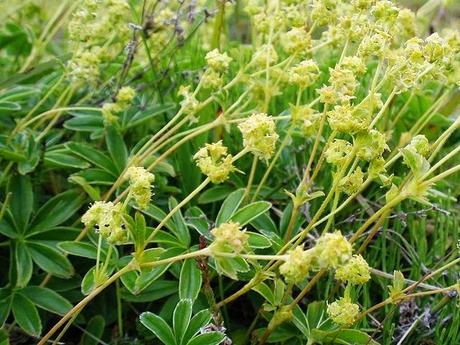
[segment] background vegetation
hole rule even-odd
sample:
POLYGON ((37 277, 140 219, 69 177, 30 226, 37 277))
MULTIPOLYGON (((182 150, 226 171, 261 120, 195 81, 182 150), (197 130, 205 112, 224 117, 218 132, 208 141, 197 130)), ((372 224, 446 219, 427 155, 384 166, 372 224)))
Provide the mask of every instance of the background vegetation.
MULTIPOLYGON (((140 148, 165 127, 183 107, 183 97, 177 93, 181 85, 196 87, 206 65, 205 54, 218 46, 233 58, 229 74, 234 76, 253 57, 254 24, 241 3, 128 1, 129 23, 117 11, 97 14, 104 19, 98 45, 111 48, 99 59, 97 72, 87 62, 92 56, 74 54, 88 42, 74 39, 71 24, 79 14, 81 1, 65 0, 13 0, 0 2, 0 263, 0 344, 35 344, 74 306, 97 287, 94 276, 96 259, 104 261, 109 275, 128 264, 133 248, 132 242, 117 247, 100 240, 97 232, 81 223, 81 218, 91 204, 102 199, 116 200, 130 185, 123 176, 126 166, 139 158, 140 148), (104 105, 118 103, 117 94, 126 85, 136 90, 135 98, 121 110, 108 114, 118 117, 113 123, 101 111, 104 105)), ((307 283, 291 286, 278 276, 229 303, 221 303, 245 286, 260 266, 237 275, 238 279, 217 273, 214 261, 200 257, 166 264, 114 282, 64 324, 65 332, 53 334, 63 344, 232 344, 259 343, 274 313, 293 289, 295 297, 307 283), (203 326, 211 336, 191 342, 203 326), (175 334, 166 334, 170 324, 175 334)), ((296 234, 308 225, 323 199, 313 199, 299 207, 299 217, 289 226, 294 202, 285 191, 295 194, 313 150, 315 136, 290 131, 290 120, 277 120, 278 146, 286 139, 265 183, 261 183, 268 165, 245 154, 235 166, 245 174, 234 172, 223 184, 209 185, 172 217, 154 240, 155 247, 166 251, 154 260, 169 258, 207 246, 213 239, 209 232, 220 218, 237 220, 253 234, 252 245, 265 255, 274 255, 282 248, 288 227, 296 234)), ((426 205, 408 199, 402 202, 363 235, 377 231, 364 255, 372 270, 372 280, 355 292, 363 311, 389 297, 388 286, 394 284, 394 270, 404 273, 405 287, 458 258, 460 175, 458 171, 440 182, 426 205)), ((271 343, 288 344, 322 343, 359 344, 460 344, 460 313, 456 290, 384 306, 359 322, 353 333, 336 334, 344 331, 326 319, 326 302, 333 302, 343 288, 328 272, 299 303, 302 321, 280 323, 266 340, 271 343)), ((198 127, 208 125, 235 104, 239 117, 248 116, 255 109, 261 110, 257 100, 238 101, 251 79, 225 91, 204 90, 201 98, 215 97, 199 111, 197 118, 181 122, 176 132, 134 163, 146 167, 152 166, 155 177, 152 203, 135 217, 136 204, 129 204, 137 227, 143 214, 147 231, 152 231, 180 201, 190 196, 205 179, 191 157, 205 144, 221 140, 235 156, 242 148, 241 133, 235 125, 217 126, 184 142, 178 142, 198 127)), ((444 89, 430 82, 412 98, 409 92, 402 93, 391 103, 383 127, 390 132, 388 156, 397 150, 405 133, 434 105, 444 89), (391 121, 403 108, 400 121, 391 121)), ((379 183, 372 183, 327 225, 350 235, 385 204, 385 191, 379 183)), ((424 36, 447 27, 458 28, 459 4, 454 1, 400 1, 416 11, 425 4, 418 23, 424 36)), ((460 96, 457 87, 437 109, 421 133, 434 143, 457 119, 460 96)), ((296 100, 297 88, 289 86, 274 95, 265 111, 274 116, 290 116, 290 107, 296 100)), ((452 286, 459 281, 458 265, 453 265, 420 285, 424 292, 452 286)), ((343 47, 334 47, 321 56, 321 76, 316 85, 328 84, 328 68, 336 65, 343 47)), ((333 184, 332 167, 324 165, 310 191, 328 192, 333 184)), ((438 154, 439 160, 459 147, 460 131, 453 132, 438 154)), ((378 64, 371 62, 360 83, 363 89, 369 88, 378 64)), ((403 180, 410 169, 399 162, 388 172, 403 180)), ((322 229, 314 227, 304 242, 309 247, 320 237, 322 229)), ((303 90, 302 103, 306 104, 316 99, 315 88, 303 90)), ((443 170, 460 165, 460 155, 454 155, 443 170)), ((328 127, 319 145, 324 148, 331 131, 328 127)), ((333 210, 341 205, 337 196, 333 210)))

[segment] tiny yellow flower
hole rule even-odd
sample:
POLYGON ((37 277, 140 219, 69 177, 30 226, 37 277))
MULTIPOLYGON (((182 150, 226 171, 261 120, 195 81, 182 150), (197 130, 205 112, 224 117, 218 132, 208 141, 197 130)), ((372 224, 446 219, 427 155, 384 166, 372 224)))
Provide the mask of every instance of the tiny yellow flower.
POLYGON ((351 302, 351 299, 347 297, 343 297, 338 300, 328 305, 327 309, 327 313, 332 320, 336 323, 342 326, 351 326, 356 320, 359 313, 359 306, 356 304, 351 302))
POLYGON ((335 273, 335 279, 353 284, 358 285, 364 284, 370 280, 370 268, 366 260, 360 255, 354 255, 346 264, 338 268, 335 273))
POLYGON ((243 229, 242 231, 239 223, 231 222, 222 224, 210 231, 214 238, 213 244, 209 247, 217 252, 232 252, 239 253, 243 251, 248 248, 248 236, 243 229))
POLYGON ((279 267, 280 272, 285 278, 286 282, 298 283, 302 282, 308 275, 312 265, 312 260, 313 258, 312 251, 304 250, 301 246, 297 246, 296 248, 288 252, 288 257, 286 261, 279 267))
POLYGON ((271 117, 264 113, 255 113, 246 120, 238 125, 243 137, 243 145, 247 148, 257 157, 262 160, 268 160, 273 155, 277 141, 279 137, 276 131, 276 127, 275 123, 271 117))
POLYGON ((143 167, 130 167, 127 171, 125 176, 129 179, 130 189, 130 193, 133 198, 136 202, 139 207, 143 209, 147 207, 150 202, 152 195, 152 188, 151 184, 155 181, 155 176, 143 167))
POLYGON ((232 155, 227 153, 227 149, 220 140, 219 142, 211 144, 207 144, 196 153, 193 158, 203 174, 209 177, 212 183, 218 184, 223 182, 228 179, 230 173, 236 170, 232 162, 232 155))
POLYGON ((314 252, 319 264, 323 268, 335 268, 339 267, 345 263, 351 258, 352 254, 352 247, 348 240, 343 236, 339 230, 334 231, 336 232, 330 233, 326 233, 321 236, 318 240, 314 248, 314 252))

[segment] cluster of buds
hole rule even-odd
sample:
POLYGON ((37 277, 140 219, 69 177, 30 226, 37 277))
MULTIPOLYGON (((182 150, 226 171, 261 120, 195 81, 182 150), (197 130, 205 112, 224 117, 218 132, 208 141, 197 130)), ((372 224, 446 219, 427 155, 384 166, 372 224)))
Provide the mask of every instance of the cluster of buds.
POLYGON ((344 265, 338 268, 335 273, 335 279, 340 281, 349 283, 353 285, 361 285, 367 283, 370 279, 370 268, 366 260, 360 255, 353 255, 353 257, 344 265))
POLYGON ((127 24, 130 20, 131 15, 128 1, 124 0, 85 0, 73 14, 72 18, 69 24, 69 36, 73 52, 73 56, 69 63, 69 69, 70 75, 76 79, 93 82, 98 79, 100 72, 99 66, 103 63, 110 62, 118 55, 123 46, 129 38, 130 29, 127 24), (110 46, 106 44, 108 37, 112 37, 110 46))
POLYGON ((300 53, 300 54, 305 53, 310 49, 312 44, 311 40, 311 36, 306 27, 298 28, 299 27, 294 27, 284 35, 283 42, 283 46, 287 53, 291 54, 300 53))
POLYGON ((302 246, 297 246, 296 248, 288 252, 288 256, 285 262, 280 266, 279 271, 284 277, 287 282, 296 283, 300 283, 307 277, 309 272, 312 268, 312 262, 314 258, 314 254, 313 251, 303 250, 302 246))
MULTIPOLYGON (((316 244, 313 248, 306 250, 299 246, 289 252, 285 259, 285 261, 280 267, 280 273, 284 276, 287 281, 298 283, 305 279, 310 271, 314 270, 325 269, 338 270, 349 263, 353 266, 357 265, 355 257, 352 257, 352 247, 348 240, 342 235, 340 231, 336 230, 335 232, 323 234, 318 240, 316 244)), ((360 270, 358 274, 364 274, 360 270)))
POLYGON ((330 318, 336 323, 342 326, 351 326, 356 320, 360 310, 358 305, 352 302, 351 298, 349 296, 345 296, 334 302, 328 305, 327 312, 330 318))
POLYGON ((249 248, 248 240, 249 236, 244 232, 246 231, 241 229, 239 223, 231 222, 221 224, 221 225, 211 230, 214 240, 210 248, 213 252, 220 253, 241 253, 249 248))
POLYGON ((276 145, 276 143, 279 137, 276 131, 276 127, 275 123, 271 117, 264 113, 254 113, 246 120, 238 125, 243 137, 243 145, 257 157, 262 160, 268 160, 273 155, 276 145))
POLYGON ((226 53, 220 53, 216 48, 206 54, 205 58, 207 63, 208 67, 204 73, 201 81, 204 88, 217 89, 223 85, 223 74, 227 72, 229 68, 229 65, 232 60, 226 53))
POLYGON ((129 179, 130 191, 129 190, 130 195, 136 202, 139 208, 144 209, 148 206, 151 200, 152 194, 152 184, 155 180, 155 176, 143 167, 130 167, 127 171, 125 176, 129 179))
POLYGON ((363 184, 364 174, 359 166, 352 173, 340 179, 339 183, 339 187, 341 191, 348 195, 353 195, 357 193, 361 188, 363 184))
POLYGON ((94 226, 97 232, 110 243, 117 244, 126 242, 127 238, 127 233, 123 219, 124 211, 123 203, 115 204, 111 202, 98 201, 93 204, 81 218, 83 224, 88 227, 90 226, 94 226))
POLYGON ((117 119, 116 113, 117 114, 127 109, 131 103, 135 96, 136 92, 132 87, 126 86, 128 87, 122 87, 118 92, 115 98, 115 102, 105 103, 102 107, 102 114, 104 118, 108 123, 114 123, 117 119))
POLYGON ((288 71, 288 76, 290 84, 297 85, 301 89, 307 88, 315 83, 319 77, 319 68, 314 60, 303 60, 298 65, 291 67, 288 71))
POLYGON ((348 141, 340 139, 336 139, 326 148, 325 153, 326 161, 331 164, 338 166, 344 164, 349 157, 352 151, 353 147, 348 141))
POLYGON ((183 97, 183 100, 180 102, 181 108, 185 114, 195 114, 199 111, 201 107, 201 103, 197 100, 195 96, 190 90, 190 86, 181 86, 178 91, 178 95, 183 97))
POLYGON ((228 179, 230 173, 237 170, 233 165, 232 155, 227 153, 228 149, 222 144, 222 140, 217 143, 207 144, 196 153, 193 158, 203 174, 209 177, 212 183, 218 184, 223 182, 228 179))

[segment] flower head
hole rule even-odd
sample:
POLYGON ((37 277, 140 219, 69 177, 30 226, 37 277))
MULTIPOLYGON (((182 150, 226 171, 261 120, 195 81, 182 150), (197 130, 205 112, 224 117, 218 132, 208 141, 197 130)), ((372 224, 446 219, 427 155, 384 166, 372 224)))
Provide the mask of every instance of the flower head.
POLYGON ((304 89, 314 84, 319 77, 319 70, 318 66, 315 61, 311 60, 304 60, 297 65, 292 67, 288 70, 289 78, 289 82, 293 84, 297 85, 301 88, 304 89))
POLYGON ((217 72, 224 72, 228 70, 230 62, 232 61, 232 58, 227 55, 227 53, 220 53, 218 49, 214 49, 206 54, 205 58, 207 63, 209 67, 217 72))
POLYGON ((258 159, 267 160, 273 155, 277 141, 279 137, 276 131, 275 123, 271 117, 264 113, 255 113, 246 120, 238 125, 243 137, 243 145, 253 153, 258 159))
POLYGON ((352 150, 352 145, 347 141, 340 139, 335 139, 327 148, 325 152, 326 161, 331 164, 340 165, 344 163, 349 156, 352 150))
POLYGON ((348 176, 346 176, 341 179, 339 183, 339 186, 342 191, 348 195, 352 195, 358 192, 361 188, 363 184, 363 181, 364 175, 360 167, 359 166, 348 176))
POLYGON ((227 153, 227 149, 220 140, 219 142, 211 144, 207 144, 196 153, 193 158, 203 174, 204 174, 210 178, 211 182, 216 184, 224 182, 228 177, 230 173, 236 170, 232 163, 232 155, 227 153))
POLYGON ((94 226, 97 232, 110 243, 124 243, 127 239, 127 234, 123 220, 124 209, 122 203, 114 204, 111 202, 97 201, 88 209, 81 219, 83 224, 88 227, 90 226, 94 226))
POLYGON ((336 323, 343 326, 349 326, 353 324, 356 320, 359 313, 359 306, 356 304, 351 302, 351 299, 348 297, 343 297, 328 305, 327 312, 330 318, 336 323))
POLYGON ((305 52, 311 48, 311 36, 306 28, 300 28, 294 27, 284 35, 283 44, 285 49, 287 53, 305 52))
POLYGON ((239 223, 231 222, 230 222, 221 224, 221 225, 211 230, 211 235, 212 234, 214 238, 214 242, 210 247, 218 252, 232 252, 239 253, 245 250, 248 246, 248 236, 243 229, 242 231, 239 223))
POLYGON ((139 207, 143 209, 147 207, 151 199, 152 193, 152 188, 151 184, 155 181, 155 176, 143 167, 129 167, 126 173, 126 176, 129 180, 131 197, 132 196, 139 207))
POLYGON ((286 282, 299 283, 307 277, 311 267, 313 256, 311 251, 305 250, 300 246, 297 246, 296 248, 288 252, 288 257, 286 261, 279 267, 280 272, 285 278, 286 282))
POLYGON ((334 231, 336 232, 330 233, 326 233, 321 236, 318 240, 314 248, 315 254, 319 263, 320 267, 327 268, 336 268, 344 264, 351 258, 352 254, 352 247, 348 240, 343 236, 339 230, 334 231))
POLYGON ((356 285, 360 285, 365 283, 370 280, 370 268, 366 260, 360 255, 354 255, 346 264, 338 268, 335 273, 335 279, 346 282, 356 285))

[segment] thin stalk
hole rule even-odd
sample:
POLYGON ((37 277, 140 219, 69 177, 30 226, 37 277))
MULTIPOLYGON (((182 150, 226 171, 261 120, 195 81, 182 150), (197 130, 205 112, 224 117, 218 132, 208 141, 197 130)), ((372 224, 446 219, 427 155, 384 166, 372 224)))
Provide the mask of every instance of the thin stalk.
POLYGON ((153 231, 150 235, 145 242, 146 244, 150 242, 154 239, 155 236, 172 216, 186 204, 196 196, 202 190, 210 183, 210 180, 208 176, 201 184, 184 199, 171 210, 162 220, 153 231))
POLYGON ((254 156, 253 159, 251 168, 250 173, 248 179, 247 187, 246 187, 244 195, 243 200, 246 200, 249 196, 252 185, 257 167, 258 159, 259 161, 258 157, 254 156))
POLYGON ((396 94, 396 89, 393 89, 382 108, 372 121, 370 125, 369 126, 370 129, 373 128, 378 121, 384 114, 386 110, 390 104, 396 94))
POLYGON ((132 262, 113 275, 109 279, 94 290, 87 296, 83 299, 62 317, 40 340, 37 345, 45 345, 52 336, 70 319, 77 313, 81 311, 84 307, 106 288, 127 272, 131 271, 135 268, 132 262))
POLYGON ((287 145, 289 142, 290 137, 292 130, 294 126, 292 125, 291 125, 288 130, 274 157, 272 159, 261 180, 259 183, 257 188, 251 200, 251 202, 255 201, 261 189, 264 185, 270 173, 274 167, 275 164, 278 160, 283 150, 287 145))

